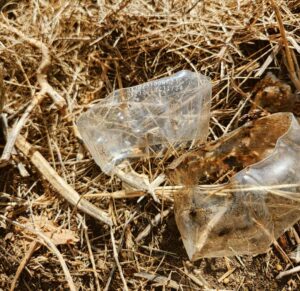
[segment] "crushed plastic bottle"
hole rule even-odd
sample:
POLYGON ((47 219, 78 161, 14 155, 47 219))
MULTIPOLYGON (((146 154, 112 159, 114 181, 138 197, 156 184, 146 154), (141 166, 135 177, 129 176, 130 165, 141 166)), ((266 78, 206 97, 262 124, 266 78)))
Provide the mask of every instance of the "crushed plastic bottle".
POLYGON ((82 115, 77 123, 80 134, 96 162, 106 174, 110 174, 115 166, 125 159, 135 157, 139 157, 156 153, 171 144, 175 146, 187 141, 196 140, 205 141, 208 133, 210 113, 211 83, 209 78, 199 73, 183 70, 173 75, 136 86, 117 90, 113 92, 82 115))
POLYGON ((192 184, 184 190, 174 194, 175 218, 188 255, 191 260, 196 260, 203 257, 220 257, 246 254, 251 255, 265 253, 273 242, 288 228, 297 222, 300 218, 300 126, 292 113, 277 113, 247 124, 224 137, 217 143, 207 146, 206 152, 193 153, 192 157, 184 157, 176 170, 182 185, 188 176, 194 176, 192 184), (228 167, 226 170, 244 167, 231 177, 228 183, 221 185, 211 185, 207 187, 196 187, 197 179, 206 171, 206 175, 214 175, 214 172, 219 172, 222 166, 228 167))

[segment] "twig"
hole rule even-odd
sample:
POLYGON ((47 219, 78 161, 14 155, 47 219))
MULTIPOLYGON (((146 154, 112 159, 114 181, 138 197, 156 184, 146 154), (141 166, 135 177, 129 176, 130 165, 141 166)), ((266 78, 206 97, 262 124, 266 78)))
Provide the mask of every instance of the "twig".
POLYGON ((14 278, 11 284, 10 291, 11 291, 15 290, 16 285, 19 278, 22 272, 26 265, 29 261, 34 252, 36 251, 39 245, 39 242, 35 241, 31 242, 31 243, 27 252, 23 258, 17 270, 14 278))
POLYGON ((59 194, 71 204, 76 207, 80 210, 96 219, 109 225, 112 225, 112 221, 108 214, 104 211, 98 208, 91 203, 81 197, 67 182, 62 179, 50 165, 44 157, 38 151, 34 149, 32 145, 26 141, 26 139, 22 136, 20 134, 16 141, 16 147, 25 154, 44 177, 54 188, 59 194))
POLYGON ((269 66, 271 64, 278 53, 280 49, 280 48, 279 44, 276 44, 275 46, 271 48, 271 52, 259 69, 256 73, 254 77, 261 77, 269 66))
POLYGON ((210 285, 208 283, 200 273, 197 273, 197 276, 196 276, 188 271, 188 269, 186 265, 186 263, 184 263, 184 267, 183 271, 180 267, 179 271, 183 273, 183 274, 189 278, 196 284, 200 287, 202 288, 204 287, 206 291, 206 289, 210 289, 210 285))
POLYGON ((41 91, 41 92, 34 97, 30 105, 28 106, 20 119, 15 125, 12 130, 8 135, 7 141, 1 157, 0 160, 0 165, 2 164, 6 164, 10 158, 12 151, 18 135, 26 122, 30 114, 37 104, 41 103, 40 102, 44 97, 44 92, 41 91))
POLYGON ((298 267, 295 267, 289 270, 280 272, 278 276, 277 275, 276 279, 280 279, 284 277, 295 273, 300 271, 300 266, 296 266, 298 267))
POLYGON ((196 0, 194 4, 192 4, 192 5, 186 12, 186 14, 188 14, 199 4, 201 0, 197 0, 197 2, 196 0))
POLYGON ((233 268, 229 270, 221 276, 218 280, 219 284, 221 282, 226 278, 232 274, 236 269, 237 268, 233 268))
MULTIPOLYGON (((0 68, 0 130, 3 129, 3 134, 5 135, 6 141, 7 139, 7 123, 6 116, 3 112, 4 107, 6 103, 6 97, 4 84, 3 77, 3 69, 1 65, 0 68)), ((0 168, 7 165, 8 164, 8 160, 4 159, 2 163, 1 162, 3 155, 4 153, 5 155, 5 148, 0 159, 0 168)))
POLYGON ((128 287, 124 276, 123 273, 121 266, 119 262, 118 253, 115 243, 114 232, 113 228, 112 227, 110 232, 111 234, 111 238, 113 250, 114 258, 120 274, 120 276, 122 280, 124 287, 124 289, 122 290, 128 291, 128 287))
POLYGON ((158 225, 158 223, 170 213, 170 210, 166 210, 161 213, 159 213, 152 219, 150 224, 141 232, 140 232, 135 240, 137 242, 139 242, 148 235, 153 227, 158 225))
POLYGON ((300 91, 300 82, 299 77, 296 72, 295 67, 290 49, 288 43, 285 30, 282 19, 281 14, 277 5, 274 0, 270 0, 276 15, 277 20, 279 25, 280 32, 284 46, 287 63, 287 68, 289 72, 291 79, 295 86, 298 91, 300 91))
MULTIPOLYGON (((7 114, 5 113, 0 113, 0 131, 2 128, 2 132, 4 136, 4 139, 7 140, 8 136, 8 127, 7 114)), ((2 160, 0 157, 0 168, 4 167, 9 164, 9 161, 4 159, 2 160)), ((12 152, 14 149, 13 147, 12 152)))
MULTIPOLYGON (((119 239, 119 244, 117 252, 119 254, 123 246, 125 233, 126 229, 128 225, 134 218, 136 214, 136 212, 134 212, 128 219, 125 223, 125 225, 124 225, 120 240, 119 239)), ((108 291, 109 289, 110 284, 114 275, 117 265, 116 263, 111 270, 110 274, 105 287, 104 290, 104 291, 108 291)))
POLYGON ((100 286, 97 272, 96 268, 95 261, 91 246, 90 241, 88 235, 88 231, 87 227, 84 222, 84 228, 85 238, 87 243, 88 251, 90 256, 90 260, 92 265, 95 278, 96 285, 97 287, 97 291, 99 291, 101 290, 100 286))
POLYGON ((274 246, 278 252, 281 256, 283 260, 287 263, 292 263, 290 259, 284 250, 275 239, 273 243, 274 245, 274 246))
POLYGON ((32 38, 28 37, 22 32, 11 26, 0 22, 0 26, 13 33, 17 35, 25 41, 31 45, 41 50, 42 54, 42 59, 40 64, 37 70, 37 80, 40 86, 40 91, 36 94, 18 122, 10 133, 1 158, 0 163, 6 163, 10 158, 11 153, 17 138, 23 127, 26 123, 31 113, 36 106, 44 99, 47 93, 51 97, 56 105, 60 108, 66 107, 66 102, 52 87, 48 82, 46 73, 48 69, 51 64, 51 60, 49 50, 46 45, 42 42, 32 38))
POLYGON ((248 102, 251 96, 251 94, 249 94, 245 100, 241 102, 241 104, 231 120, 230 121, 226 127, 224 131, 224 134, 226 134, 229 130, 234 121, 236 120, 241 113, 243 109, 248 102))
POLYGON ((0 68, 0 115, 1 115, 4 108, 4 106, 6 102, 6 97, 4 84, 3 77, 3 69, 1 65, 0 68))
POLYGON ((175 281, 168 278, 167 277, 155 274, 150 274, 145 272, 141 272, 139 273, 135 273, 134 276, 137 277, 146 279, 149 281, 153 281, 160 284, 164 286, 164 287, 171 288, 178 290, 179 288, 179 284, 175 281))
POLYGON ((164 175, 159 176, 156 180, 151 183, 149 181, 147 176, 143 177, 135 172, 135 171, 131 169, 131 171, 127 173, 122 170, 120 166, 123 166, 121 164, 119 167, 114 168, 114 174, 118 176, 121 180, 132 187, 133 187, 140 190, 144 190, 150 193, 153 198, 155 202, 159 203, 159 199, 156 196, 154 189, 156 187, 164 181, 165 179, 164 175))
MULTIPOLYGON (((127 190, 122 190, 114 192, 104 192, 98 193, 86 194, 83 196, 87 199, 92 198, 103 198, 107 197, 115 199, 129 199, 141 197, 145 195, 146 194, 145 190, 140 189, 142 190, 131 190, 133 191, 127 190)), ((168 201, 173 202, 173 194, 179 191, 180 190, 184 189, 184 186, 165 186, 161 187, 158 187, 154 189, 156 195, 159 199, 168 201)))
POLYGON ((13 221, 7 218, 3 215, 0 215, 1 218, 17 226, 27 230, 41 238, 48 248, 51 251, 56 255, 61 265, 65 275, 66 281, 68 282, 70 290, 72 291, 76 291, 76 288, 68 268, 65 261, 63 257, 55 245, 50 238, 46 236, 43 232, 36 229, 31 228, 27 226, 25 226, 15 221, 13 221))

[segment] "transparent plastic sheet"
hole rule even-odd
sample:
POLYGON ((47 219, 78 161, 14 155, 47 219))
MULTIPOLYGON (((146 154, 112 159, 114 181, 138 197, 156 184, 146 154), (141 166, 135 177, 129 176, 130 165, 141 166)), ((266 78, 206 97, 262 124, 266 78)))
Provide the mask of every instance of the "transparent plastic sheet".
POLYGON ((184 190, 176 193, 174 198, 175 218, 190 260, 194 260, 204 257, 218 257, 248 254, 252 255, 266 252, 272 242, 276 239, 288 228, 298 221, 300 217, 300 127, 292 113, 277 113, 247 124, 221 139, 218 143, 211 144, 204 150, 183 158, 177 169, 177 180, 183 184, 189 179, 191 185, 184 190), (244 168, 231 177, 228 183, 221 185, 212 185, 205 190, 201 187, 194 186, 203 173, 213 176, 220 171, 222 167, 235 169, 244 168))
POLYGON ((205 141, 208 133, 210 112, 211 88, 211 83, 209 78, 198 73, 184 70, 173 75, 136 86, 117 90, 113 92, 82 115, 78 121, 78 129, 84 141, 96 162, 106 174, 110 174, 115 166, 125 159, 150 155, 160 152, 166 147, 179 145, 186 141, 196 140, 205 141))

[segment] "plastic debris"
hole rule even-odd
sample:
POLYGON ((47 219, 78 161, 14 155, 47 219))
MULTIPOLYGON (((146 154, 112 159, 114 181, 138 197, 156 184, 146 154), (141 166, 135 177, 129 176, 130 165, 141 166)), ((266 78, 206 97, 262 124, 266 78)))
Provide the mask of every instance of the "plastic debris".
POLYGON ((217 142, 209 145, 204 149, 182 158, 176 170, 177 183, 190 184, 184 191, 177 192, 174 198, 175 218, 190 260, 194 260, 204 257, 217 257, 247 254, 251 255, 265 253, 273 242, 287 229, 300 219, 300 126, 292 113, 277 113, 249 123, 234 131, 217 142), (230 177, 227 183, 220 185, 212 185, 206 188, 194 186, 206 175, 206 179, 220 180, 227 172, 230 177))
POLYGON ((113 92, 82 115, 78 121, 78 129, 84 141, 96 162, 106 174, 110 174, 115 166, 125 159, 142 156, 156 154, 171 145, 175 146, 187 141, 196 140, 205 141, 208 133, 210 113, 211 83, 209 78, 199 73, 184 70, 168 77, 152 81, 136 86, 117 90, 113 92))

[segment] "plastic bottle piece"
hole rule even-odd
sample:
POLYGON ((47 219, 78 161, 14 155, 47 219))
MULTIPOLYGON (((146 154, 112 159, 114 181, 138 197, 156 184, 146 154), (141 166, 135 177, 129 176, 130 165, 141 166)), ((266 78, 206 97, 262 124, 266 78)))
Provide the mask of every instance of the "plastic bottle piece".
MULTIPOLYGON (((192 261, 204 257, 218 257, 248 254, 252 255, 266 252, 272 242, 280 236, 286 229, 290 227, 300 219, 300 126, 292 113, 277 113, 250 123, 236 130, 229 135, 221 139, 220 143, 211 146, 211 152, 207 152, 208 164, 204 166, 193 158, 189 163, 189 167, 198 167, 193 173, 189 172, 185 175, 194 175, 211 166, 213 172, 214 165, 222 165, 222 161, 229 162, 234 165, 243 165, 244 169, 231 177, 229 183, 208 188, 191 187, 174 195, 176 221, 189 257, 192 261)), ((186 159, 181 163, 186 164, 186 159)), ((183 167, 182 172, 187 171, 183 167)))
POLYGON ((127 88, 114 91, 82 115, 78 121, 78 129, 83 139, 96 162, 105 173, 109 174, 118 163, 127 158, 138 157, 148 154, 152 154, 171 144, 175 146, 183 142, 197 139, 204 141, 208 134, 210 111, 211 83, 209 78, 198 73, 185 70, 168 77, 127 88))

